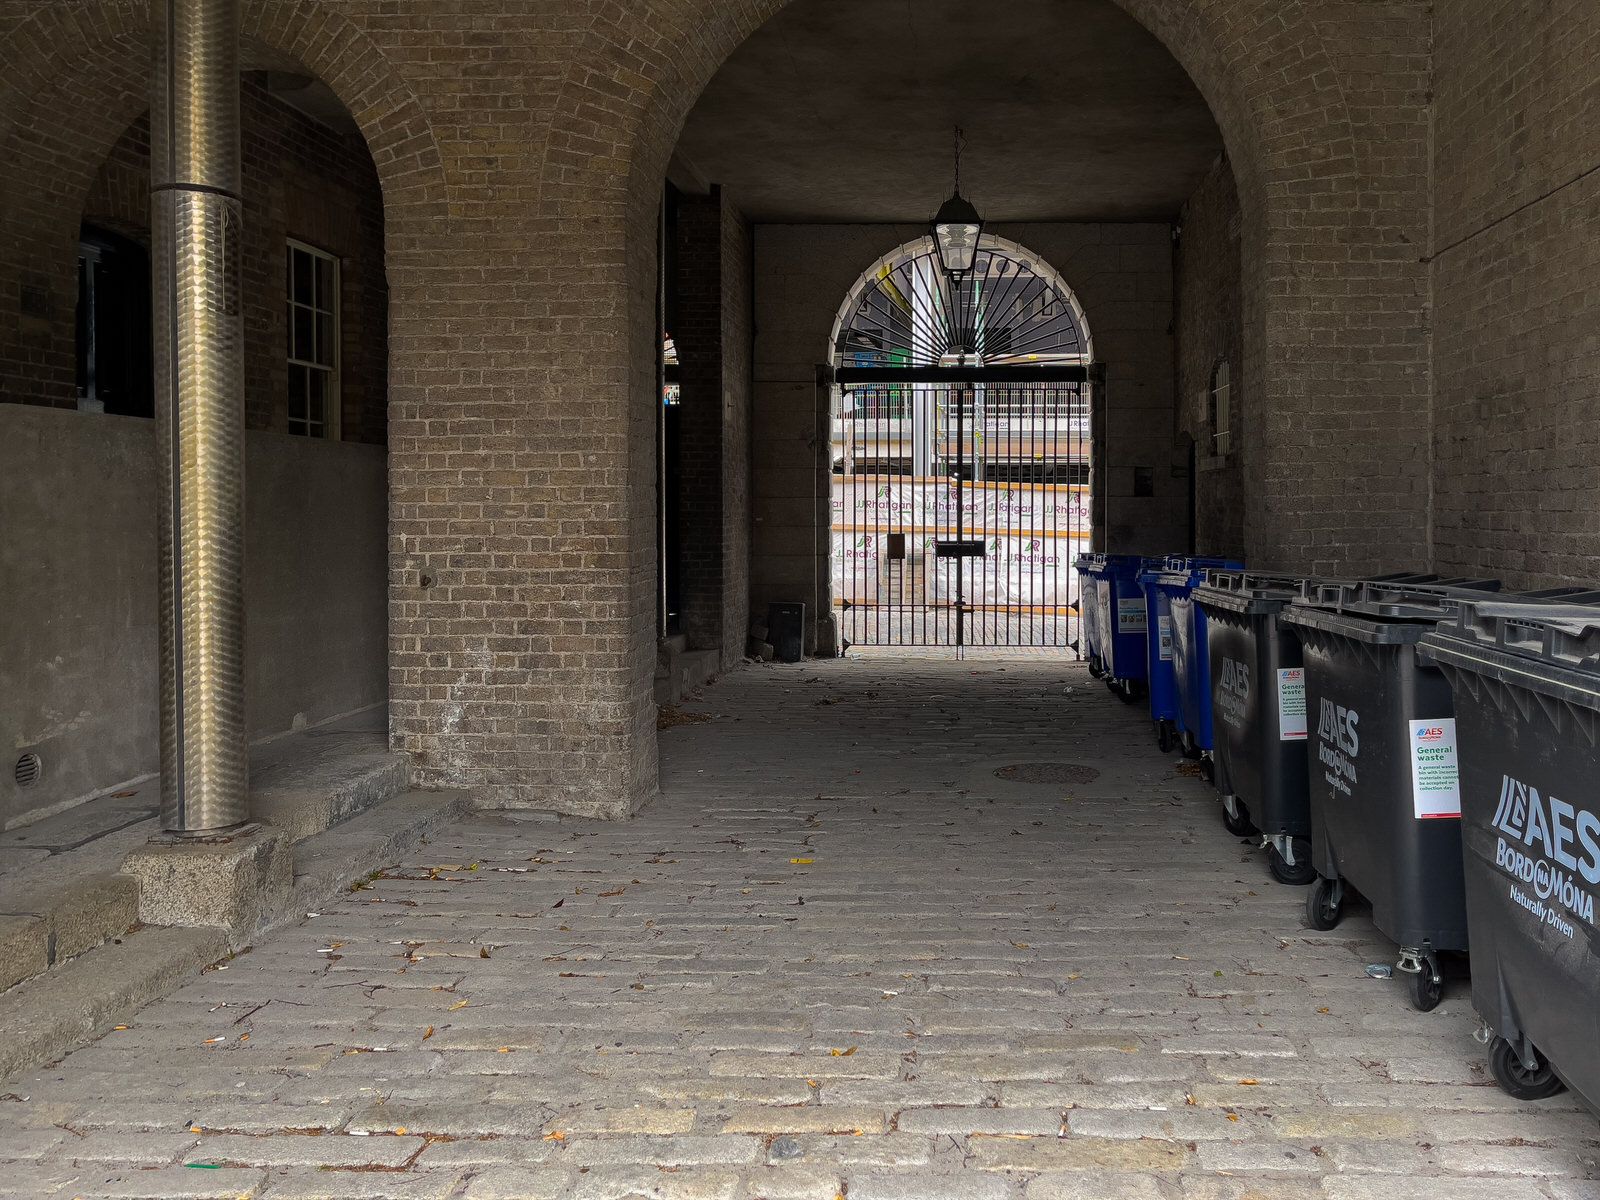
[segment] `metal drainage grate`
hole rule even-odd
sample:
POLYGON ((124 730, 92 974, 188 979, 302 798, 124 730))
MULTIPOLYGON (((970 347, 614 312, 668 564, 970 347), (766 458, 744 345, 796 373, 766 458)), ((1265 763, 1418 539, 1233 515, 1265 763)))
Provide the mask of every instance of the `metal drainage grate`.
POLYGON ((1098 769, 1082 765, 1065 763, 1031 763, 1005 766, 994 771, 994 775, 1000 779, 1013 782, 1065 786, 1090 784, 1095 781, 1101 773, 1098 769))
POLYGON ((18 786, 24 788, 32 786, 39 781, 43 773, 43 766, 42 761, 36 753, 28 752, 20 756, 14 766, 14 779, 18 786))

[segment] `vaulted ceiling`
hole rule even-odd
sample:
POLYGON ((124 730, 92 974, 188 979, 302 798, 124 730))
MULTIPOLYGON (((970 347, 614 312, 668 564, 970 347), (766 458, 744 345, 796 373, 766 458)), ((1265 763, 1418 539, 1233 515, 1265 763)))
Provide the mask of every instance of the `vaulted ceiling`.
POLYGON ((795 0, 736 50, 705 90, 686 122, 670 178, 692 191, 719 182, 749 218, 769 222, 924 221, 951 190, 953 126, 966 129, 961 187, 990 221, 1095 220, 1164 220, 1174 215, 1222 148, 1220 133, 1201 95, 1165 47, 1111 0, 795 0))

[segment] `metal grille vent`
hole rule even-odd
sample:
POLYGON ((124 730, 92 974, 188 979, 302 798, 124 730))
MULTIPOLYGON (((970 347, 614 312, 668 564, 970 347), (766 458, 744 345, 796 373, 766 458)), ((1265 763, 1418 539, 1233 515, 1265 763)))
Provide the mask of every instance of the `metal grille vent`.
POLYGON ((42 761, 38 755, 32 752, 22 754, 14 765, 14 779, 18 786, 24 788, 32 786, 39 781, 43 773, 43 766, 42 761))

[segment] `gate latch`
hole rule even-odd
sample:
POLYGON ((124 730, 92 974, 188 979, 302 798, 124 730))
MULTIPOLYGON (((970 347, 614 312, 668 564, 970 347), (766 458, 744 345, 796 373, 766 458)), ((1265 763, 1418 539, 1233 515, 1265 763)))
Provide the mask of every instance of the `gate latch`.
POLYGON ((937 558, 985 557, 986 551, 986 543, 982 538, 950 541, 939 541, 935 543, 935 553, 937 558))

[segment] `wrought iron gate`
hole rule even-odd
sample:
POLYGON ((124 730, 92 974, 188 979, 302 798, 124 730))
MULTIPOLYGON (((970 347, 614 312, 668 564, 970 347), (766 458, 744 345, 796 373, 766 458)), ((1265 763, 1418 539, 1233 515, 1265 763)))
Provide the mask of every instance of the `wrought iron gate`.
POLYGON ((1077 368, 975 368, 845 369, 838 372, 832 427, 832 593, 846 641, 861 645, 1068 646, 1073 640, 1070 609, 1077 587, 1071 562, 1090 539, 1090 371, 1077 368))

